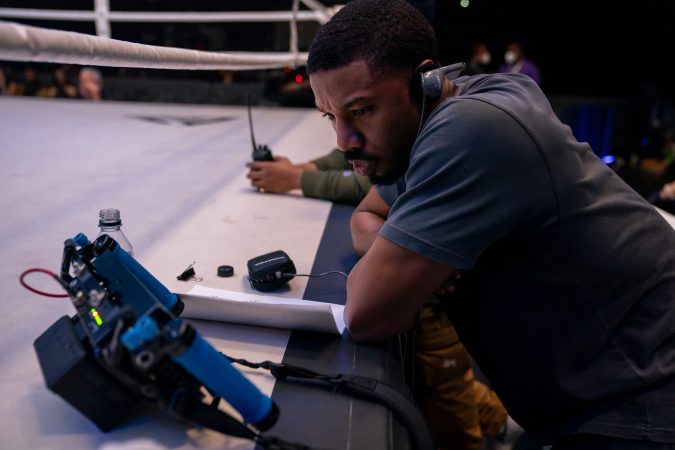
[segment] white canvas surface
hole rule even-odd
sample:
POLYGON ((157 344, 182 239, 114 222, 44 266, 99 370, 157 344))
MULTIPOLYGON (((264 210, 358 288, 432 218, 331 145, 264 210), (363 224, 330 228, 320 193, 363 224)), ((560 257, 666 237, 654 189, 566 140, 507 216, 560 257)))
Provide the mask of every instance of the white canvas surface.
MULTIPOLYGON (((82 231, 90 238, 96 238, 99 208, 120 208, 124 232, 135 247, 135 257, 172 292, 187 293, 197 282, 175 280, 192 261, 203 286, 248 293, 252 290, 244 278, 245 262, 252 257, 282 248, 292 257, 299 271, 310 271, 331 204, 294 195, 259 194, 251 189, 245 176, 251 148, 245 107, 233 107, 77 101, 0 96, 0 208, 3 216, 0 222, 0 303, 3 307, 0 324, 0 449, 134 449, 253 448, 252 444, 177 422, 165 413, 151 412, 106 435, 46 387, 32 346, 34 340, 62 315, 75 313, 69 299, 47 299, 22 289, 18 277, 27 268, 38 267, 59 271, 64 240, 82 231), (235 268, 234 278, 218 278, 217 265, 228 264, 235 268)), ((304 161, 329 151, 335 143, 332 130, 314 109, 253 108, 256 139, 294 161, 304 161)), ((281 360, 290 331, 199 320, 189 320, 212 345, 230 355, 254 360, 281 360)), ((246 369, 246 373, 264 393, 271 393, 274 384, 271 375, 246 369)), ((27 280, 36 288, 59 293, 61 288, 47 276, 31 275, 27 280)), ((302 298, 307 280, 293 279, 283 297, 302 298)))

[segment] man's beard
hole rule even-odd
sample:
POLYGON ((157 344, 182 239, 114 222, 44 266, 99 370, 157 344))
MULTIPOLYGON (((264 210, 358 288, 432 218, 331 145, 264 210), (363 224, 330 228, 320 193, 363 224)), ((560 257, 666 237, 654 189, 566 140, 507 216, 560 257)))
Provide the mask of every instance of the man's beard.
POLYGON ((377 185, 390 185, 394 183, 402 176, 406 173, 409 165, 405 164, 404 166, 396 168, 388 173, 381 175, 373 174, 368 177, 371 183, 377 185))
MULTIPOLYGON (((375 173, 368 175, 368 177, 371 183, 377 185, 391 185, 402 176, 405 174, 409 166, 410 151, 408 151, 405 156, 401 156, 402 161, 397 161, 398 163, 388 172, 380 175, 380 174, 375 173)), ((366 154, 361 150, 356 150, 343 154, 346 160, 351 163, 355 160, 378 162, 380 159, 366 154)))

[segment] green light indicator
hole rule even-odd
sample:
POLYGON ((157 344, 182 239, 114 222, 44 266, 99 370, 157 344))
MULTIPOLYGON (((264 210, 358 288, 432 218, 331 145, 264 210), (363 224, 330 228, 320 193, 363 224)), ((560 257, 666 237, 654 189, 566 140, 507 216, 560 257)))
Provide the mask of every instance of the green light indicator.
POLYGON ((100 327, 103 323, 103 321, 98 312, 95 308, 91 308, 90 311, 90 313, 96 324, 100 327))

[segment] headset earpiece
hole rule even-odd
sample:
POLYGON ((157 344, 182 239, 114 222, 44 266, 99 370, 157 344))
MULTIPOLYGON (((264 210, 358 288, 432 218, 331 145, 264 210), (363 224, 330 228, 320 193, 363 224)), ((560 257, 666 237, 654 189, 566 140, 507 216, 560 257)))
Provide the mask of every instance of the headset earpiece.
MULTIPOLYGON (((426 71, 422 71, 421 76, 421 89, 424 96, 434 99, 437 98, 442 94, 443 83, 446 78, 451 80, 456 78, 466 67, 466 63, 457 63, 452 65, 426 71)), ((420 69, 424 69, 423 65, 420 69)))
POLYGON ((426 98, 437 99, 442 94, 443 83, 446 78, 453 81, 466 67, 466 63, 458 63, 448 66, 437 68, 438 66, 432 63, 428 63, 421 66, 416 69, 411 80, 410 91, 411 96, 421 105, 421 111, 420 122, 417 133, 419 135, 426 118, 426 98))
POLYGON ((424 92, 423 91, 422 74, 424 73, 438 68, 438 65, 434 63, 427 63, 415 69, 410 84, 410 92, 412 99, 418 103, 418 104, 422 104, 424 92))

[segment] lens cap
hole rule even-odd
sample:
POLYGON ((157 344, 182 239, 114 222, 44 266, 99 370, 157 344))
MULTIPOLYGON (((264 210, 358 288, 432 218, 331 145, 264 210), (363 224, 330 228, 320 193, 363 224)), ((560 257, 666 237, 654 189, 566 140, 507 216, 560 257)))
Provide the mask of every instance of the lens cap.
POLYGON ((217 273, 219 277, 229 277, 233 276, 234 272, 233 267, 229 265, 223 265, 218 267, 217 273))

